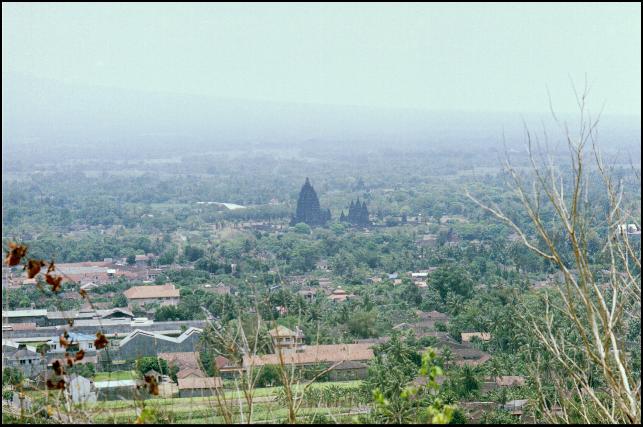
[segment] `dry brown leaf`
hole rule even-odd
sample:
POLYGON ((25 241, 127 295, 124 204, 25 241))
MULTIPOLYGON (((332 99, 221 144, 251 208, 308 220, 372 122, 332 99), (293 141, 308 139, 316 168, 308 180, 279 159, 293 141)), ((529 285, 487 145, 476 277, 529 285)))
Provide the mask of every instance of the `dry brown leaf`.
POLYGON ((75 360, 78 361, 82 360, 84 357, 85 351, 81 349, 81 350, 78 351, 75 356, 75 360))
POLYGON ((27 270, 27 274, 29 279, 33 278, 34 277, 40 272, 41 268, 41 267, 45 266, 45 263, 41 260, 36 260, 30 259, 26 265, 25 264, 24 270, 27 270))
POLYGON ((5 263, 9 265, 9 266, 13 266, 18 265, 23 257, 26 256, 28 250, 27 246, 22 244, 18 244, 14 242, 9 242, 9 251, 5 259, 5 263))
POLYGON ((45 279, 46 277, 46 282, 52 286, 52 291, 54 292, 58 292, 61 288, 61 284, 63 277, 61 276, 56 277, 49 275, 51 274, 46 274, 45 279))
POLYGON ((48 389, 64 389, 65 387, 65 383, 64 379, 59 379, 59 380, 55 382, 50 379, 48 379, 46 383, 48 389))
POLYGON ((150 375, 150 376, 145 375, 145 382, 147 383, 147 387, 150 394, 154 395, 158 395, 159 393, 159 389, 157 381, 155 377, 150 375))
POLYGON ((66 348, 67 347, 72 343, 66 339, 69 337, 69 336, 67 331, 65 331, 63 335, 60 336, 59 341, 60 345, 66 348))
POLYGON ((60 375, 59 376, 64 374, 64 371, 62 365, 59 360, 55 360, 52 364, 52 368, 56 374, 56 375, 60 375))
POLYGON ((101 349, 105 347, 106 347, 109 342, 105 335, 100 332, 96 333, 97 338, 94 343, 96 349, 101 349))

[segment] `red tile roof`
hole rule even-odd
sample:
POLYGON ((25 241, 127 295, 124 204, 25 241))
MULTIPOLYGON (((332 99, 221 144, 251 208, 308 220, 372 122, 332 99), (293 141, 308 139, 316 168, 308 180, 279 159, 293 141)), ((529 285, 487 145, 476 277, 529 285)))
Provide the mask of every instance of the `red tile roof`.
POLYGON ((130 288, 123 293, 129 299, 165 298, 178 298, 180 294, 179 290, 172 284, 164 284, 166 285, 148 286, 137 286, 130 288))
MULTIPOLYGON (((284 351, 282 355, 285 364, 308 364, 328 362, 357 361, 363 361, 372 359, 374 354, 371 348, 373 344, 367 343, 363 344, 346 344, 309 346, 297 351, 284 351)), ((243 362, 244 367, 254 364, 254 366, 271 365, 280 365, 280 359, 279 354, 266 354, 266 355, 250 357, 244 355, 243 362)))

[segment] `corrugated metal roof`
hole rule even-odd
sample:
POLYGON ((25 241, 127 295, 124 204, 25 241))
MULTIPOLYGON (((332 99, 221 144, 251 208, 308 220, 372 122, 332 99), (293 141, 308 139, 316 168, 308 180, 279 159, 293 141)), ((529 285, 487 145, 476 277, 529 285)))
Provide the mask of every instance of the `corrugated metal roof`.
POLYGON ((182 342, 194 333, 200 334, 204 331, 199 328, 191 327, 175 338, 167 336, 156 332, 144 331, 140 329, 136 329, 125 337, 119 344, 121 346, 125 345, 135 337, 139 335, 143 335, 151 337, 157 339, 176 343, 180 343, 182 342))
POLYGON ((2 316, 11 318, 12 317, 17 317, 40 316, 44 316, 48 313, 46 309, 27 309, 29 310, 24 310, 2 311, 2 316))

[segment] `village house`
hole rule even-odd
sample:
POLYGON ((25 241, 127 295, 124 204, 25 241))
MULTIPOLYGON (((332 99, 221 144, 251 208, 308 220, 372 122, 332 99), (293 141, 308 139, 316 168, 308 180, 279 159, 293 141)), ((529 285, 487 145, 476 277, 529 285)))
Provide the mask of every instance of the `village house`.
POLYGON ((234 378, 235 374, 239 374, 243 369, 238 365, 233 362, 227 358, 220 355, 216 356, 214 361, 216 370, 221 377, 226 378, 234 378))
POLYGON ((275 328, 270 330, 268 332, 271 337, 274 348, 276 352, 279 349, 292 349, 301 346, 303 343, 304 333, 296 327, 296 331, 293 331, 283 326, 280 325, 275 328))
POLYGON ((82 333, 69 332, 66 339, 70 344, 66 346, 61 345, 61 337, 59 336, 54 337, 46 343, 48 350, 46 353, 47 360, 49 364, 55 359, 63 359, 65 354, 73 355, 82 350, 86 355, 80 363, 86 363, 90 361, 95 361, 96 351, 94 344, 96 337, 92 335, 80 334, 82 333))
POLYGON ((199 369, 191 368, 188 368, 178 371, 176 375, 178 380, 192 377, 201 378, 205 377, 204 373, 199 369))
POLYGON ((146 286, 135 286, 128 289, 123 293, 128 301, 128 308, 132 308, 136 304, 143 306, 149 304, 154 304, 158 303, 162 306, 167 305, 177 305, 180 300, 180 291, 172 284, 164 284, 166 285, 146 286))
POLYGON ((200 370, 200 366, 198 358, 199 357, 199 353, 195 351, 189 351, 187 352, 159 352, 158 355, 159 358, 167 361, 169 367, 176 367, 180 370, 188 370, 192 369, 196 370, 200 370))
POLYGON ((336 302, 342 302, 354 297, 356 295, 350 294, 349 294, 340 286, 338 286, 328 297, 331 301, 336 302))
POLYGON ((38 375, 46 369, 42 356, 37 352, 35 347, 30 346, 3 339, 3 350, 2 367, 11 367, 19 369, 25 376, 29 378, 38 375))
POLYGON ((214 395, 216 389, 221 389, 223 386, 223 380, 219 377, 203 377, 190 376, 183 378, 178 378, 178 384, 179 396, 180 398, 191 397, 202 397, 214 395))
POLYGON ((139 267, 145 267, 150 265, 154 258, 153 254, 143 254, 139 255, 135 255, 135 265, 139 267))

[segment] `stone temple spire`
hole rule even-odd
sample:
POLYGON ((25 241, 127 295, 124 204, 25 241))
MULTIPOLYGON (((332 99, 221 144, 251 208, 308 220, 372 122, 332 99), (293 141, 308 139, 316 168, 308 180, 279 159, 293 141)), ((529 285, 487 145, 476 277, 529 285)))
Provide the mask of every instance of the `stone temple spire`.
POLYGON ((307 176, 306 181, 302 187, 298 198, 296 211, 291 223, 293 225, 302 222, 312 226, 319 225, 323 225, 330 220, 330 210, 321 210, 318 197, 307 176))

